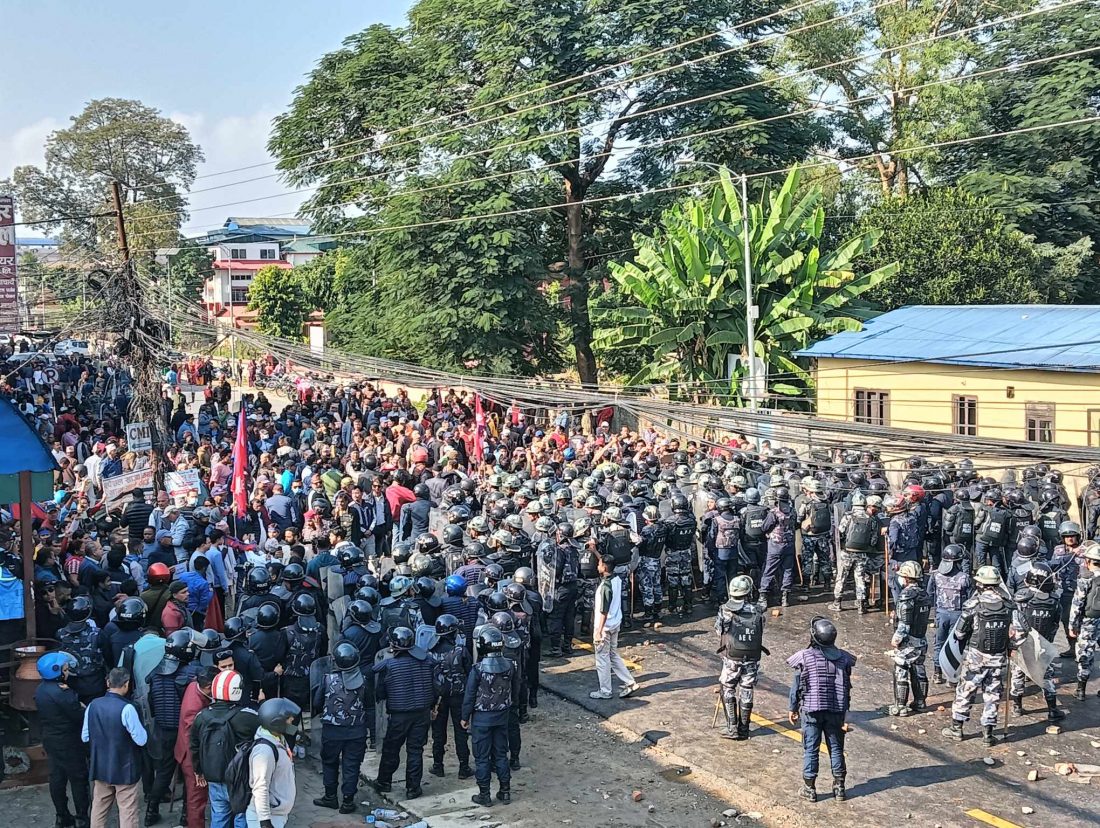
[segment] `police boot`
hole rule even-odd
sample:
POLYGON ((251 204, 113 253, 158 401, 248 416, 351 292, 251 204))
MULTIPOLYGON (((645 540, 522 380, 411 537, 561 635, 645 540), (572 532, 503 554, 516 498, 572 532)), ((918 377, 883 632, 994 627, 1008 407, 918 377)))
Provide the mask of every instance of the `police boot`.
POLYGON ((1077 680, 1076 689, 1074 695, 1077 700, 1085 700, 1086 696, 1086 690, 1087 680, 1077 680))
POLYGON ((803 777, 803 787, 800 792, 801 797, 811 802, 817 802, 817 794, 815 785, 816 781, 816 778, 810 777, 803 777))
POLYGON ((749 727, 751 720, 751 712, 753 708, 752 704, 744 704, 740 706, 738 713, 737 734, 737 740, 747 740, 749 737, 749 727))
POLYGON ((643 627, 647 628, 652 626, 654 622, 654 611, 652 605, 647 604, 643 606, 643 627))
POLYGON ((690 590, 685 589, 683 592, 683 602, 680 614, 681 619, 690 617, 693 611, 693 597, 690 590))
POLYGON ((954 741, 960 742, 964 739, 963 730, 963 723, 953 719, 950 726, 941 730, 941 733, 944 737, 954 741))
POLYGON ((145 822, 146 826, 152 826, 158 824, 161 820, 161 816, 159 812, 159 803, 154 800, 147 802, 145 817, 145 822))
POLYGON ((1023 704, 1023 699, 1022 695, 1018 696, 1014 695, 1010 696, 1012 704, 1012 714, 1015 716, 1021 717, 1025 715, 1023 704))
POLYGON ((789 591, 782 591, 781 596, 781 608, 789 608, 789 591))
POLYGON ((340 814, 349 814, 353 813, 357 810, 357 806, 354 800, 354 796, 344 796, 340 805, 339 810, 340 814))
POLYGON ((490 793, 490 789, 488 785, 484 786, 479 785, 479 793, 472 796, 471 801, 475 804, 490 808, 493 804, 493 800, 490 793))
POLYGON ((444 766, 443 766, 442 762, 434 762, 429 768, 429 773, 434 776, 441 777, 445 776, 444 766))
POLYGON ((340 808, 340 804, 337 798, 335 786, 330 788, 326 787, 325 792, 323 797, 314 799, 313 804, 317 806, 332 809, 340 808))
POLYGON ((511 797, 510 788, 502 786, 496 795, 496 799, 505 804, 511 804, 511 797))
POLYGON ((910 715, 910 711, 908 706, 910 689, 907 683, 895 681, 893 689, 894 689, 895 703, 888 708, 889 715, 903 717, 910 715))
POLYGON ((857 601, 857 610, 859 615, 866 615, 868 611, 868 604, 866 599, 862 599, 857 601))
POLYGON ((84 817, 76 816, 74 824, 75 828, 90 828, 90 820, 88 817, 84 817))
POLYGON ((725 714, 726 728, 721 734, 722 738, 731 739, 736 739, 737 717, 738 707, 735 699, 723 699, 723 706, 725 714))
POLYGON ((914 712, 923 712, 926 708, 926 702, 929 684, 927 677, 922 678, 918 676, 915 679, 913 685, 913 702, 911 708, 914 712))
POLYGON ((833 776, 833 792, 834 800, 838 802, 846 801, 846 797, 845 776, 833 776))
POLYGON ((933 682, 938 685, 941 685, 945 683, 945 680, 941 669, 938 665, 934 667, 933 678, 933 682))
POLYGON ((1047 717, 1048 721, 1056 721, 1065 718, 1065 711, 1061 709, 1057 706, 1057 697, 1055 694, 1045 695, 1048 710, 1047 717))
POLYGON ((459 765, 458 776, 459 779, 467 779, 473 777, 473 770, 468 763, 463 763, 459 765))
POLYGON ((1076 658, 1075 651, 1075 646, 1071 641, 1070 644, 1066 651, 1059 653, 1059 658, 1064 659, 1068 659, 1072 660, 1076 658))
POLYGON ((995 725, 985 725, 983 728, 984 733, 983 738, 983 743, 988 746, 992 746, 996 744, 997 740, 994 734, 995 725))
POLYGON ((843 612, 842 600, 838 598, 832 602, 827 605, 827 609, 837 612, 843 612))

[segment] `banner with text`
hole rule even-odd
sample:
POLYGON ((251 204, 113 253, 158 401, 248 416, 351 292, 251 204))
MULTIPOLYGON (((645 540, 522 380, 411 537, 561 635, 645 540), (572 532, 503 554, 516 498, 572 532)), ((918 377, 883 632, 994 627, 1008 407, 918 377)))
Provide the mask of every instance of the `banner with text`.
POLYGON ((14 199, 9 195, 0 195, 0 332, 14 334, 19 328, 16 233, 14 199))
POLYGON ((151 491, 153 487, 153 469, 144 469, 102 479, 102 485, 105 503, 108 510, 123 504, 119 503, 129 493, 135 490, 142 490, 151 491))

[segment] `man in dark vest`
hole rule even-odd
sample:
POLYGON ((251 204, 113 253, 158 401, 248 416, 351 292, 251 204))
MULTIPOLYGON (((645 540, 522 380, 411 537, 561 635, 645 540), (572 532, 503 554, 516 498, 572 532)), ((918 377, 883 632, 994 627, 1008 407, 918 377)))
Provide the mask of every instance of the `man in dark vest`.
POLYGON ((896 612, 896 627, 891 642, 895 667, 894 684, 894 704, 889 709, 890 715, 903 717, 924 710, 928 687, 928 681, 925 664, 927 653, 927 633, 932 603, 925 584, 921 565, 915 561, 905 561, 899 566, 898 575, 901 586, 896 612))
POLYGON ((406 748, 406 799, 415 799, 422 795, 423 753, 427 740, 430 723, 430 712, 437 699, 434 683, 434 665, 426 652, 415 646, 415 633, 409 627, 398 627, 390 634, 390 646, 393 656, 375 665, 375 699, 387 702, 388 722, 383 742, 378 772, 373 786, 382 793, 392 790, 392 777, 399 764, 399 753, 402 746, 406 748))
MULTIPOLYGON (((943 547, 940 563, 928 580, 928 592, 935 614, 936 635, 934 653, 938 654, 942 649, 950 634, 972 589, 971 580, 965 564, 969 554, 961 544, 950 543, 943 547)), ((934 657, 934 670, 933 681, 937 684, 943 684, 945 680, 938 659, 934 657)))
POLYGON ((91 825, 105 826, 112 805, 118 804, 119 828, 139 828, 139 793, 142 769, 141 748, 146 744, 147 735, 136 708, 126 699, 130 686, 129 670, 115 667, 107 676, 107 694, 93 700, 86 710, 81 739, 90 745, 91 778, 93 782, 93 797, 91 813, 91 825))
POLYGON ((324 675, 313 690, 313 709, 321 711, 321 755, 325 793, 323 797, 312 800, 316 806, 338 809, 343 814, 353 813, 356 809, 355 797, 359 779, 359 768, 365 754, 368 731, 368 713, 373 713, 373 702, 360 669, 359 651, 351 642, 341 641, 335 647, 333 657, 333 670, 324 675), (337 790, 341 769, 343 774, 342 802, 337 800, 337 790))
POLYGON ((812 802, 817 802, 816 782, 822 737, 826 740, 833 777, 833 794, 836 801, 846 800, 846 766, 844 754, 844 721, 850 705, 851 672, 856 662, 855 656, 835 646, 837 631, 834 623, 822 617, 815 617, 811 622, 810 646, 796 653, 786 661, 795 672, 789 696, 788 720, 793 725, 801 715, 804 756, 802 797, 812 802))
POLYGON ((462 725, 470 730, 475 763, 475 775, 480 792, 470 799, 477 805, 492 806, 490 793, 492 772, 496 772, 500 788, 496 796, 503 803, 510 803, 510 770, 508 750, 508 725, 511 708, 519 702, 520 688, 520 677, 513 662, 503 655, 504 637, 499 629, 486 625, 477 632, 477 650, 481 658, 470 672, 465 688, 462 710, 462 725))

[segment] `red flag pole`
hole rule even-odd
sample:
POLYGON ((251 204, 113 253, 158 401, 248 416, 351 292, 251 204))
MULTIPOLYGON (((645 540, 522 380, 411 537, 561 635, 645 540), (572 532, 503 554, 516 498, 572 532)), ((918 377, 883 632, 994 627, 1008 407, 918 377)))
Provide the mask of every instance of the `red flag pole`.
POLYGON ((239 412, 237 432, 232 455, 233 466, 232 487, 233 500, 238 518, 243 518, 247 512, 248 500, 247 482, 248 448, 246 436, 246 420, 243 402, 239 412))

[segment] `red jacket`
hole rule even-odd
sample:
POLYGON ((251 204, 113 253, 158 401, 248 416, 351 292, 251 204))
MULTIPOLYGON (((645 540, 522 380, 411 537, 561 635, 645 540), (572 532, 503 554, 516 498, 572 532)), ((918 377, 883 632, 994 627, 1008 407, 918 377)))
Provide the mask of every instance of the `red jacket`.
POLYGON ((173 632, 186 627, 191 627, 190 619, 186 607, 182 605, 174 599, 170 599, 165 606, 161 614, 161 623, 163 627, 165 636, 169 635, 173 632))

